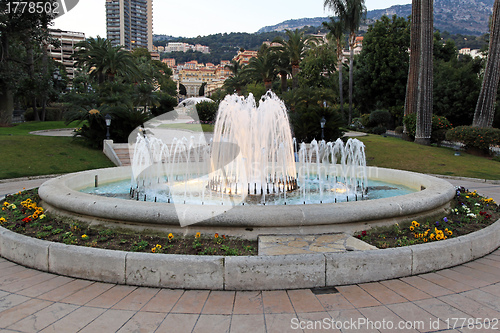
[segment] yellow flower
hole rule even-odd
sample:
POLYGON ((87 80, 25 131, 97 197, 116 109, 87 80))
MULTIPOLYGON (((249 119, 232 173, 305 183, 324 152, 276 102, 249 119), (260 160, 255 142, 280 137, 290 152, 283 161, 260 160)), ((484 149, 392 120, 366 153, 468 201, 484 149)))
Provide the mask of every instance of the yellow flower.
POLYGON ((430 238, 432 241, 435 237, 435 235, 433 232, 430 236, 430 238))
POLYGON ((0 222, 2 225, 5 221, 6 223, 6 219, 3 217, 0 218, 0 222))
POLYGON ((85 240, 86 239, 88 238, 88 235, 84 234, 80 237, 85 240))
POLYGON ((199 232, 197 232, 195 236, 195 238, 200 238, 201 237, 201 233, 199 232))
POLYGON ((448 232, 448 235, 450 235, 450 237, 453 233, 450 229, 448 232))
POLYGON ((429 240, 426 238, 424 238, 423 241, 426 242, 429 240))
POLYGON ((156 247, 153 247, 151 250, 152 253, 155 253, 156 251, 156 247))
POLYGON ((219 237, 219 234, 217 233, 215 233, 214 237, 217 238, 219 237))
POLYGON ((6 206, 4 207, 9 206, 9 203, 5 201, 3 204, 3 206, 6 206))
POLYGON ((418 222, 414 220, 413 222, 412 220, 412 225, 415 226, 417 226, 415 225, 419 223, 418 222))
POLYGON ((171 233, 168 234, 168 239, 170 240, 174 238, 173 234, 171 233))
POLYGON ((100 110, 95 109, 90 109, 88 113, 93 115, 101 113, 98 111, 100 110))
POLYGON ((45 214, 41 214, 39 217, 39 219, 42 219, 46 217, 46 215, 45 214))
POLYGON ((410 231, 414 231, 414 226, 411 226, 409 227, 410 231))

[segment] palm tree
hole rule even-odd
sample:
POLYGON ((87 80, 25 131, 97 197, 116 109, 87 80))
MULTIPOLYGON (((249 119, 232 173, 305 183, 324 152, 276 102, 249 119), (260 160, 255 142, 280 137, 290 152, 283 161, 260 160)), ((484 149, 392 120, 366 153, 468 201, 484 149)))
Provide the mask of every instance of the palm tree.
POLYGON ((233 59, 233 60, 230 61, 230 64, 224 66, 226 67, 223 68, 230 70, 235 76, 239 73, 242 68, 240 62, 233 59))
POLYGON ((224 87, 227 91, 231 93, 235 92, 239 95, 241 94, 241 90, 245 83, 243 78, 241 74, 243 67, 240 62, 235 60, 231 60, 230 64, 227 65, 223 68, 230 70, 233 75, 228 78, 224 81, 224 87))
POLYGON ((287 83, 288 76, 292 71, 292 69, 289 60, 285 54, 281 52, 277 52, 277 56, 276 63, 278 73, 280 77, 281 83, 281 91, 285 93, 288 89, 288 81, 287 83))
POLYGON ((433 0, 421 0, 421 32, 420 37, 418 91, 417 106, 417 118, 415 138, 415 142, 420 144, 429 145, 431 141, 432 123, 433 91, 433 42, 434 38, 433 31, 433 0))
POLYGON ((493 12, 491 20, 489 50, 482 86, 476 107, 472 126, 483 127, 491 127, 493 122, 498 85, 500 77, 500 0, 495 0, 493 8, 493 12))
POLYGON ((316 38, 312 36, 305 37, 303 32, 299 32, 299 30, 292 31, 287 29, 286 31, 287 41, 280 37, 277 38, 272 42, 282 44, 276 48, 280 52, 289 59, 292 69, 292 88, 294 89, 298 87, 298 74, 300 70, 300 62, 305 56, 306 52, 311 44, 316 41, 316 38))
POLYGON ((345 28, 344 22, 340 20, 336 20, 334 17, 330 17, 330 22, 323 22, 323 26, 329 30, 327 37, 335 40, 336 46, 337 66, 339 73, 339 86, 340 108, 340 114, 344 116, 343 103, 344 105, 343 98, 343 40, 344 36, 345 28))
POLYGON ((142 105, 144 112, 148 112, 148 106, 159 105, 159 98, 158 94, 154 90, 154 85, 147 83, 142 83, 135 86, 135 90, 134 97, 135 103, 137 106, 142 105))
POLYGON ((363 19, 366 13, 366 8, 363 0, 324 0, 324 7, 330 7, 339 18, 340 20, 344 22, 346 28, 349 32, 350 63, 349 66, 349 105, 348 124, 350 125, 352 121, 352 104, 353 82, 353 71, 354 49, 356 38, 356 34, 363 19))
POLYGON ((277 75, 276 59, 276 55, 268 50, 266 50, 257 57, 251 58, 248 65, 242 70, 242 75, 249 80, 256 81, 256 82, 263 81, 266 90, 271 90, 273 82, 277 75))
MULTIPOLYGON (((421 29, 420 25, 421 17, 420 0, 412 0, 411 26, 410 49, 410 61, 405 101, 404 116, 416 113, 417 109, 418 83, 420 54, 420 39, 421 29)), ((405 139, 409 139, 408 134, 408 130, 405 124, 403 134, 405 139)))
POLYGON ((76 62, 75 66, 85 67, 89 71, 90 77, 100 83, 107 81, 114 81, 117 76, 133 81, 138 81, 141 76, 140 72, 133 57, 130 52, 123 50, 121 46, 112 46, 110 41, 99 37, 95 38, 90 38, 77 44, 80 50, 75 53, 76 62))

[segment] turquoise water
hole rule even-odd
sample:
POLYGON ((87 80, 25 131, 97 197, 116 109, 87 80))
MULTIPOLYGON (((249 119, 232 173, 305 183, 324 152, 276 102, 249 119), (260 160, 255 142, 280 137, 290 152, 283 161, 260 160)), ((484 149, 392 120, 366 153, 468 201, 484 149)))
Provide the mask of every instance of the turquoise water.
MULTIPOLYGON (((380 199, 408 194, 416 192, 415 190, 403 185, 389 183, 380 181, 368 180, 366 194, 356 193, 342 193, 325 190, 321 193, 318 191, 312 191, 304 194, 300 189, 300 185, 298 190, 284 194, 274 195, 265 195, 265 205, 272 205, 295 204, 308 204, 331 203, 339 202, 380 199)), ((134 200, 157 202, 183 203, 190 204, 208 204, 217 205, 227 201, 234 204, 234 198, 233 200, 226 194, 224 198, 219 194, 211 192, 207 189, 203 191, 196 191, 192 194, 174 195, 172 200, 172 195, 167 195, 168 189, 165 187, 164 189, 146 192, 142 192, 138 194, 134 192, 134 200)), ((97 187, 90 187, 80 190, 82 192, 97 195, 131 200, 131 184, 130 180, 123 180, 117 182, 102 184, 97 187)), ((250 204, 263 204, 262 196, 249 195, 243 203, 250 204)))

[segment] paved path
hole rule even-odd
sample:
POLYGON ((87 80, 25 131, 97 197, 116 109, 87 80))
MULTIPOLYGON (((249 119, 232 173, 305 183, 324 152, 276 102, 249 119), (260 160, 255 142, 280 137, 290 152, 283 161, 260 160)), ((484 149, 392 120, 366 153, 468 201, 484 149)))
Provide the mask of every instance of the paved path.
MULTIPOLYGON (((337 287, 324 290, 309 289, 276 291, 237 291, 176 290, 115 285, 65 277, 26 268, 0 258, 0 332, 215 332, 388 332, 499 332, 500 325, 500 249, 482 258, 453 268, 416 276, 379 282, 337 287), (476 323, 491 323, 497 330, 487 330, 478 326, 472 329, 466 325, 476 323), (331 329, 332 323, 341 329, 331 329)), ((452 183, 474 189, 500 202, 500 185, 452 180, 452 183)), ((39 184, 41 180, 25 180, 17 182, 0 182, 0 193, 10 193, 39 184)))

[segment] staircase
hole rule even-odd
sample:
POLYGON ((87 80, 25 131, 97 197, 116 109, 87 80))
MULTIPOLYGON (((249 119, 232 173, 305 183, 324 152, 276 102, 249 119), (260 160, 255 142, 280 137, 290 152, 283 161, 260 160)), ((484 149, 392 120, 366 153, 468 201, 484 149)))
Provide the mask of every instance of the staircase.
POLYGON ((124 144, 124 146, 121 145, 123 144, 114 144, 114 150, 116 155, 120 161, 122 166, 127 166, 131 165, 131 159, 130 157, 128 144, 124 144))
POLYGON ((117 166, 127 166, 131 165, 131 157, 129 151, 129 147, 127 143, 115 143, 111 140, 104 140, 103 149, 104 154, 117 166))

